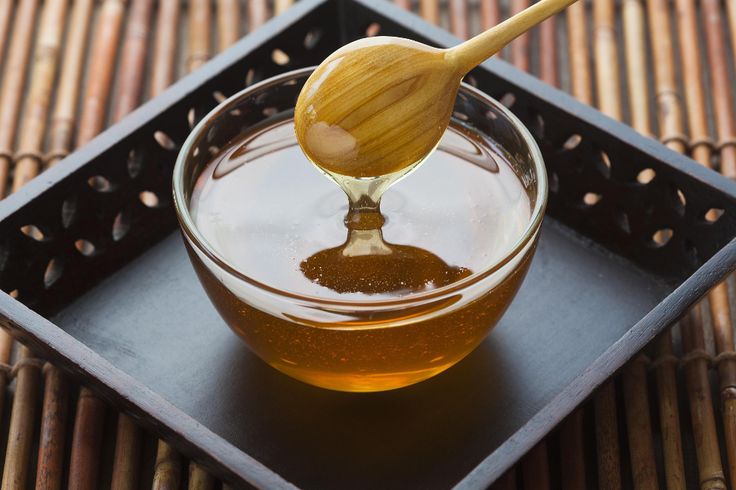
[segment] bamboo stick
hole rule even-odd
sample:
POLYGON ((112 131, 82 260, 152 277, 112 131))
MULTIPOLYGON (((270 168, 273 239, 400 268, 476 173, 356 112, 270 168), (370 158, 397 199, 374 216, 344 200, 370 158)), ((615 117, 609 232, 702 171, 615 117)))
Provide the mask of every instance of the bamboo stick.
MULTIPOLYGON (((656 90, 656 99, 661 141, 673 150, 683 153, 686 147, 686 142, 682 127, 683 112, 676 82, 674 64, 674 57, 667 0, 647 0, 647 11, 649 19, 649 28, 652 45, 653 66, 656 90)), ((687 76, 687 70, 683 70, 683 74, 687 76)))
POLYGON ((113 121, 119 121, 125 115, 137 107, 141 102, 144 80, 146 56, 153 4, 150 0, 133 0, 131 6, 125 33, 118 77, 119 81, 114 99, 116 102, 113 111, 113 121))
POLYGON ((587 490, 584 452, 583 431, 583 416, 582 409, 578 408, 563 421, 560 428, 560 468, 562 488, 566 490, 587 490))
POLYGON ((540 66, 539 70, 540 78, 547 83, 554 86, 558 86, 558 71, 557 42, 557 17, 553 16, 540 24, 539 29, 539 50, 540 66))
POLYGON ((106 408, 103 402, 95 396, 89 389, 82 387, 79 394, 75 418, 69 469, 68 486, 69 490, 93 490, 98 488, 99 468, 100 464, 99 460, 103 439, 105 414, 106 408))
POLYGON ((38 466, 35 486, 36 490, 60 490, 62 486, 66 424, 69 401, 69 386, 63 373, 58 369, 47 363, 44 368, 45 385, 44 390, 40 440, 38 456, 38 466))
POLYGON ((618 439, 618 425, 616 412, 615 391, 614 380, 608 380, 598 389, 594 396, 596 451, 598 463, 598 481, 600 490, 615 490, 621 488, 620 457, 618 439))
MULTIPOLYGON (((736 122, 733 112, 733 99, 732 95, 734 88, 733 81, 728 72, 727 46, 722 23, 722 14, 719 0, 702 0, 701 5, 703 16, 705 38, 707 49, 707 56, 710 67, 710 76, 716 127, 718 135, 721 161, 721 172, 729 178, 736 179, 736 122)), ((729 377, 736 382, 736 363, 730 361, 723 364, 732 372, 729 377)), ((736 470, 736 455, 734 455, 734 470, 736 470)), ((736 431, 736 425, 729 426, 736 431)), ((734 350, 732 345, 729 349, 734 350)))
MULTIPOLYGON (((615 31, 614 0, 595 0, 593 4, 593 43, 596 61, 595 68, 598 108, 606 114, 615 119, 621 120, 621 100, 615 31)), ((614 382, 610 380, 599 388, 594 397, 599 488, 603 490, 621 489, 620 459, 618 439, 618 424, 617 420, 614 382)))
MULTIPOLYGON (((13 339, 4 329, 0 329, 0 363, 1 363, 7 366, 10 362, 13 344, 13 339)), ((0 370, 0 416, 2 416, 5 403, 6 389, 9 382, 9 374, 4 370, 0 370)))
POLYGON ((104 0, 100 10, 99 19, 95 33, 89 65, 90 71, 84 96, 76 145, 81 146, 89 141, 103 129, 107 112, 107 103, 110 91, 115 64, 122 23, 125 11, 126 0, 104 0))
MULTIPOLYGON (((219 51, 221 51, 233 44, 240 38, 240 6, 238 0, 218 0, 217 7, 217 38, 218 42, 217 46, 219 51)), ((276 4, 277 8, 285 9, 283 0, 276 4)))
POLYGON ((18 358, 15 393, 13 401, 2 480, 1 490, 12 490, 26 488, 30 466, 32 446, 36 416, 36 408, 40 381, 39 370, 40 360, 34 359, 31 352, 26 347, 21 346, 18 358))
POLYGON ((686 352, 685 361, 685 376, 690 408, 693 437, 695 443, 699 472, 700 488, 712 490, 727 488, 721 464, 717 434, 708 375, 708 356, 705 350, 705 345, 699 306, 695 306, 681 322, 684 352, 686 352))
POLYGON ((448 0, 449 19, 450 19, 451 32, 457 37, 463 40, 468 39, 469 35, 468 15, 467 4, 465 0, 448 0))
POLYGON ((594 0, 593 5, 593 43, 596 63, 595 69, 597 93, 598 97, 597 102, 598 108, 607 115, 618 120, 622 120, 622 109, 615 27, 615 4, 613 0, 594 0))
POLYGON ((179 490, 181 483, 181 478, 182 464, 180 456, 173 448, 163 441, 159 441, 158 445, 152 490, 179 490))
POLYGON ((289 8, 293 4, 293 0, 275 0, 274 5, 274 11, 275 15, 279 15, 289 8))
POLYGON ((521 462, 523 477, 524 490, 550 490, 550 477, 547 450, 546 442, 542 440, 524 456, 521 462))
MULTIPOLYGON (((500 22, 501 18, 498 0, 480 0, 480 9, 481 29, 486 30, 494 26, 500 22)), ((439 11, 438 16, 439 18, 439 11)))
MULTIPOLYGON (((702 0, 701 5, 703 16, 707 56, 710 67, 710 76, 717 134, 720 142, 721 172, 730 179, 736 179, 736 123, 733 112, 732 99, 733 83, 728 74, 727 48, 721 21, 720 2, 711 0, 702 0)), ((728 295, 727 282, 722 282, 708 294, 716 347, 719 357, 718 368, 722 407, 722 419, 727 452, 727 460, 731 487, 736 489, 736 359, 734 355, 733 328, 728 295)))
POLYGON ((215 481, 213 477, 207 473, 208 472, 196 463, 191 463, 189 469, 189 477, 188 490, 214 490, 215 485, 215 481))
MULTIPOLYGON (((435 25, 439 25, 440 21, 440 7, 439 0, 420 0, 419 6, 420 8, 420 15, 427 21, 435 25)), ((481 5, 481 9, 483 8, 481 5)), ((483 28, 484 30, 487 28, 483 28)))
POLYGON ((85 54, 94 0, 75 0, 73 4, 69 33, 65 43, 61 73, 51 122, 50 139, 50 148, 47 163, 50 167, 67 155, 71 148, 74 137, 74 128, 76 123, 80 84, 85 58, 85 54))
POLYGON ((131 418, 122 413, 118 413, 118 418, 111 484, 111 490, 134 490, 139 488, 140 458, 143 434, 140 429, 131 418))
MULTIPOLYGON (((529 33, 524 33, 511 42, 509 47, 510 51, 510 61, 518 68, 524 71, 529 71, 529 48, 530 40, 529 33)), ((530 0, 510 0, 510 16, 515 15, 530 6, 530 0)))
POLYGON ((646 358, 640 355, 625 366, 623 373, 623 381, 625 405, 625 411, 631 464, 634 487, 639 490, 657 490, 659 487, 654 449, 651 436, 651 425, 649 411, 646 364, 646 358))
POLYGON ((175 64, 178 41, 177 36, 179 24, 180 10, 179 0, 160 0, 155 37, 151 81, 151 96, 157 95, 167 88, 173 82, 175 75, 175 64))
POLYGON ((572 95, 585 104, 592 105, 593 101, 592 82, 592 78, 589 61, 590 56, 588 45, 589 45, 586 24, 585 2, 579 1, 569 6, 566 10, 566 16, 568 35, 568 55, 571 71, 571 85, 572 95))
POLYGON ((39 173, 43 161, 41 153, 51 97, 56 76, 62 38, 65 23, 68 0, 47 0, 42 13, 33 62, 30 88, 19 133, 18 151, 16 155, 16 165, 13 182, 14 193, 39 173))
POLYGON ((12 157, 12 152, 23 91, 26 79, 26 71, 28 63, 38 6, 38 0, 27 0, 19 3, 14 22, 14 28, 8 49, 8 57, 4 70, 3 84, 0 88, 0 199, 5 198, 12 157))
POLYGON ((656 358, 654 367, 659 405, 660 431, 661 429, 664 461, 664 471, 667 490, 685 490, 686 486, 678 403, 676 372, 677 358, 674 357, 672 346, 671 329, 666 329, 655 341, 656 358))
POLYGON ((5 46, 9 29, 13 6, 13 0, 0 0, 0 64, 1 66, 5 50, 5 46))
MULTIPOLYGON (((697 25, 697 13, 694 0, 676 0, 677 22, 677 27, 679 34, 679 41, 680 53, 683 69, 681 70, 687 107, 687 121, 689 129, 690 147, 693 158, 704 164, 709 165, 712 149, 712 143, 709 133, 706 106, 701 76, 703 72, 699 47, 700 43, 697 25)), ((673 131, 682 132, 680 122, 672 121, 671 126, 673 131)), ((685 145, 678 145, 675 149, 681 152, 685 152, 685 145)), ((674 69, 670 68, 671 76, 674 85, 674 69)), ((667 135, 663 131, 663 136, 667 135)))
POLYGON ((249 30, 252 31, 264 24, 269 17, 267 0, 249 0, 248 6, 249 30))
POLYGON ((729 27, 731 37, 732 49, 732 54, 736 62, 736 2, 728 1, 724 4, 726 4, 729 27))
POLYGON ((624 0, 622 9, 626 66, 627 64, 629 104, 631 117, 631 125, 640 133, 647 136, 652 136, 651 123, 651 117, 649 109, 649 96, 648 75, 646 55, 644 10, 641 0, 624 0))
POLYGON ((187 71, 192 72, 206 62, 210 56, 211 11, 210 6, 210 0, 192 0, 189 4, 188 40, 187 71))

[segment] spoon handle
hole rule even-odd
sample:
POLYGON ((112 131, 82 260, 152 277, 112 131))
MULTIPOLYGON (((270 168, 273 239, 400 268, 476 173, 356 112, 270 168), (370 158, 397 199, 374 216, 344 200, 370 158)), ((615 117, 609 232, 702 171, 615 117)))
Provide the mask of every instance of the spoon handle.
POLYGON ((468 40, 448 50, 448 58, 455 60, 460 71, 464 74, 488 58, 495 54, 511 41, 528 30, 577 1, 578 0, 540 0, 535 4, 503 22, 468 40))

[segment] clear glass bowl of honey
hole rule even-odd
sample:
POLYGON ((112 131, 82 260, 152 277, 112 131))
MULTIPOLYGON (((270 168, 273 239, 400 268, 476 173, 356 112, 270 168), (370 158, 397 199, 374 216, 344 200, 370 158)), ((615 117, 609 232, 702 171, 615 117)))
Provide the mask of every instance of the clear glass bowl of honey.
MULTIPOLYGON (((293 125, 294 104, 313 67, 286 73, 246 88, 220 104, 198 124, 183 145, 174 170, 173 184, 176 209, 191 262, 208 296, 227 324, 260 358, 283 373, 310 384, 336 390, 363 392, 388 390, 410 385, 442 372, 468 355, 498 322, 518 291, 534 253, 547 199, 547 180, 541 153, 529 132, 506 107, 473 87, 463 83, 457 97, 451 123, 435 152, 382 194, 380 213, 357 220, 349 212, 347 195, 334 182, 338 177, 324 174, 305 157, 297 143, 293 125)), ((369 190, 382 182, 362 181, 355 184, 369 190)))

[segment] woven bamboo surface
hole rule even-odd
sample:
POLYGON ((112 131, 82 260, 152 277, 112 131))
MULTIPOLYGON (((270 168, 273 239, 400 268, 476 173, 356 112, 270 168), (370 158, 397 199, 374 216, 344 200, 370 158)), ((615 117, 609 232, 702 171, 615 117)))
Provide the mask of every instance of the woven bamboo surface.
MULTIPOLYGON (((0 0, 0 198, 16 189, 181 76, 291 4, 291 0, 159 0, 0 0)), ((736 488, 736 362, 731 314, 736 283, 716 287, 699 307, 655 341, 585 403, 494 486, 501 489, 736 488)), ((514 42, 501 56, 618 119, 732 178, 736 178, 736 124, 734 120, 734 52, 736 48, 736 0, 594 0, 576 5, 514 42)), ((227 488, 164 443, 138 429, 130 419, 113 411, 86 389, 74 385, 60 372, 0 332, 0 447, 2 461, 2 490, 31 487, 42 489, 227 488)), ((527 6, 530 0, 399 0, 395 1, 464 39, 527 6)))

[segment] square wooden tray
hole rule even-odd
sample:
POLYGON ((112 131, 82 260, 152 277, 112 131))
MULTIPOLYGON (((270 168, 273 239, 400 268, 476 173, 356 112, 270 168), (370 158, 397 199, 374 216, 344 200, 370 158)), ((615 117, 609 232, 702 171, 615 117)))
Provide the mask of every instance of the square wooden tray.
POLYGON ((344 394, 312 388, 277 373, 250 354, 218 317, 193 274, 176 228, 169 181, 177 149, 194 123, 215 105, 218 97, 288 69, 317 64, 337 47, 380 26, 380 34, 399 35, 446 47, 457 40, 386 3, 379 10, 368 0, 305 0, 180 82, 0 204, 0 288, 18 297, 0 294, 0 322, 40 354, 77 375, 100 394, 222 477, 239 486, 326 488, 485 487, 529 449, 602 382, 736 266, 736 185, 503 63, 493 60, 472 73, 471 82, 508 105, 533 131, 544 154, 551 182, 549 211, 532 268, 514 304, 486 341, 467 359, 443 375, 407 389, 377 394, 344 394), (139 198, 143 190, 158 195, 159 207, 149 208, 139 198), (76 249, 77 240, 92 242, 96 251, 87 257, 76 249), (274 48, 289 54, 289 64, 280 66, 271 59, 274 48), (710 208, 724 211, 714 224, 704 218, 710 208), (637 180, 645 168, 656 174, 647 185, 637 180), (652 237, 660 230, 670 240, 659 246, 652 237), (599 196, 595 205, 584 204, 586 193, 599 196))

